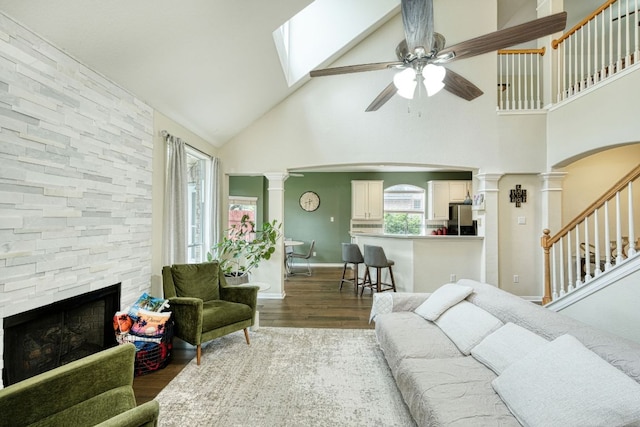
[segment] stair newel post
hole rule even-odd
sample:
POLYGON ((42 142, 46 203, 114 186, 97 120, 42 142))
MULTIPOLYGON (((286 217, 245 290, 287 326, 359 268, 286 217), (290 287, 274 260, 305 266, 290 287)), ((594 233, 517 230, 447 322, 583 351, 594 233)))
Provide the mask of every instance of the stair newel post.
POLYGON ((635 244, 636 240, 635 232, 634 219, 633 197, 633 193, 632 182, 628 182, 628 202, 629 210, 628 214, 629 220, 628 219, 629 225, 629 248, 627 254, 628 257, 631 257, 636 254, 635 244))
POLYGON ((544 253, 543 257, 544 267, 544 295, 542 301, 543 305, 551 302, 551 294, 550 271, 550 261, 549 257, 550 249, 549 241, 550 237, 550 229, 543 229, 543 235, 541 238, 541 245, 543 249, 544 253))

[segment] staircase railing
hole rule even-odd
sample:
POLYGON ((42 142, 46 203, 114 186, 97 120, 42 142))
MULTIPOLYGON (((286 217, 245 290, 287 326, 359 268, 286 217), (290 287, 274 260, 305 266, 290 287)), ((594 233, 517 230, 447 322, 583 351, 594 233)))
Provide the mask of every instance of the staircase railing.
POLYGON ((640 0, 608 0, 593 12, 560 37, 552 42, 552 48, 558 50, 557 83, 558 90, 557 97, 557 102, 564 100, 616 74, 634 63, 639 54, 640 46, 640 31, 638 23, 638 8, 640 0))
POLYGON ((498 51, 498 110, 522 110, 541 109, 543 105, 542 94, 542 70, 541 58, 545 53, 545 47, 538 49, 507 49, 498 51))
POLYGON ((562 297, 589 283, 595 277, 620 265, 633 256, 640 255, 640 238, 636 239, 638 232, 634 225, 640 223, 640 184, 640 165, 638 165, 615 184, 574 219, 554 235, 550 237, 550 230, 544 229, 541 241, 544 265, 544 290, 543 305, 562 297))

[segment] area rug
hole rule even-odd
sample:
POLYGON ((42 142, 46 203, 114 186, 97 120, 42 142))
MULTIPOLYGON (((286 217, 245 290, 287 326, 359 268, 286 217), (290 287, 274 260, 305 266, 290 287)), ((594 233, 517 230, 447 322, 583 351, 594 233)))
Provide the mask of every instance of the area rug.
POLYGON ((332 426, 415 426, 379 347, 373 330, 284 328, 264 327, 250 334, 251 346, 247 346, 242 331, 212 341, 204 347, 200 366, 193 360, 167 386, 156 398, 160 404, 160 426, 332 426))

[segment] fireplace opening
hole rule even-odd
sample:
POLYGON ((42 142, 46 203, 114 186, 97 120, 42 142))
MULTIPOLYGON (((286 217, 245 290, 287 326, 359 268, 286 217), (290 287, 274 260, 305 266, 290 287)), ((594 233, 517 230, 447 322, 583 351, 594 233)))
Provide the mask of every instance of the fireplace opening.
POLYGON ((4 335, 4 351, 3 355, 4 365, 2 375, 4 387, 113 346, 117 344, 113 328, 113 316, 120 308, 121 283, 97 290, 8 317, 3 319, 4 335))

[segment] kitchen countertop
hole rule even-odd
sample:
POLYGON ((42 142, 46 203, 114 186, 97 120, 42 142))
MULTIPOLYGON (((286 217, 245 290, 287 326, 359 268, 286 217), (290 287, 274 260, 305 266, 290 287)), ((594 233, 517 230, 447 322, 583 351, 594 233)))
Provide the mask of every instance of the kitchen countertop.
POLYGON ((445 239, 452 240, 450 239, 459 240, 481 240, 484 238, 482 236, 470 235, 433 235, 429 234, 425 235, 414 235, 392 234, 368 233, 351 233, 351 237, 373 237, 380 238, 411 239, 439 239, 437 240, 445 239))

